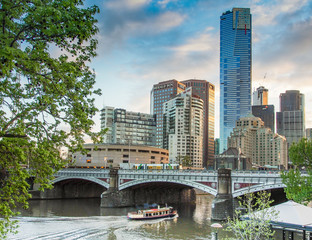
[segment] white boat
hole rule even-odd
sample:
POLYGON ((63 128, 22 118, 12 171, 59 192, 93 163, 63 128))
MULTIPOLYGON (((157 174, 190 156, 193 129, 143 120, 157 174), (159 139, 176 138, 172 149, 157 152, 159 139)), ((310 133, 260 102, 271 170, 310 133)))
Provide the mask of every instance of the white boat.
POLYGON ((178 217, 178 214, 176 210, 173 210, 173 207, 162 207, 162 209, 159 205, 158 208, 153 209, 139 210, 136 212, 129 212, 127 216, 128 219, 133 220, 145 220, 152 219, 174 217, 178 217))

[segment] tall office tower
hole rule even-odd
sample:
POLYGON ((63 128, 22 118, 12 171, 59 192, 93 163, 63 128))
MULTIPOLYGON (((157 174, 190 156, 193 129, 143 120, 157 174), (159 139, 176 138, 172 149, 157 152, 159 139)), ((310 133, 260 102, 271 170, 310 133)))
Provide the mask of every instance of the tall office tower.
POLYGON ((252 113, 255 117, 259 117, 264 122, 264 126, 271 129, 273 133, 274 131, 275 133, 275 118, 274 105, 258 105, 256 106, 252 106, 252 113))
POLYGON ((192 87, 192 93, 202 99, 204 103, 204 121, 203 132, 204 136, 203 143, 203 167, 209 168, 213 168, 214 156, 214 136, 215 114, 215 86, 205 80, 199 80, 189 79, 191 80, 180 81, 188 87, 192 87))
POLYGON ((160 83, 154 85, 152 90, 151 91, 150 106, 150 110, 151 114, 155 114, 156 116, 156 146, 160 147, 164 147, 162 146, 163 122, 163 103, 173 98, 178 94, 184 91, 186 88, 184 84, 176 80, 167 80, 169 81, 158 82, 160 83))
POLYGON ((280 112, 277 112, 276 116, 277 126, 277 133, 286 137, 289 146, 294 142, 298 142, 301 138, 305 137, 305 106, 304 95, 299 92, 301 91, 295 90, 289 90, 284 93, 280 93, 280 112))
POLYGON ((261 86, 257 88, 256 91, 253 92, 253 105, 268 105, 268 89, 267 89, 262 86, 261 86))
POLYGON ((178 95, 174 98, 164 103, 163 110, 163 119, 164 123, 163 130, 163 144, 164 148, 169 150, 169 163, 177 163, 177 158, 187 156, 189 156, 192 163, 192 167, 197 167, 201 168, 203 165, 203 112, 204 106, 203 100, 193 95, 191 88, 187 88, 184 92, 178 95))
POLYGON ((104 139, 104 143, 113 144, 123 144, 140 145, 155 146, 156 144, 155 132, 156 128, 156 119, 155 115, 148 114, 135 112, 126 111, 125 109, 116 109, 112 107, 104 107, 101 111, 101 128, 108 128, 108 132, 106 134, 104 139))
POLYGON ((231 132, 235 126, 235 121, 251 112, 251 74, 252 56, 251 52, 252 30, 252 24, 250 10, 249 8, 233 8, 232 11, 228 11, 222 14, 220 18, 220 151, 222 152, 227 149, 227 139, 231 132))
POLYGON ((251 159, 254 166, 269 167, 267 166, 286 169, 288 168, 287 155, 287 143, 285 137, 275 133, 273 133, 271 129, 265 127, 263 121, 259 118, 250 114, 245 117, 241 118, 236 121, 236 126, 231 133, 228 140, 229 144, 229 147, 234 147, 239 149, 246 157, 251 159))

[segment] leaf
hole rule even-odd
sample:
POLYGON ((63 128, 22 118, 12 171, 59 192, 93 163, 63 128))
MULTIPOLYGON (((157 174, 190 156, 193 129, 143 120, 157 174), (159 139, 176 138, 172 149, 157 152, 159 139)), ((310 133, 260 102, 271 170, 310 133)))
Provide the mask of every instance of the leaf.
POLYGON ((98 110, 94 105, 94 95, 100 95, 100 89, 93 89, 95 82, 94 71, 87 66, 96 53, 97 41, 93 39, 98 30, 94 16, 99 11, 97 6, 84 7, 82 0, 36 0, 32 1, 22 0, 9 1, 3 0, 0 6, 0 22, 1 26, 0 37, 0 171, 0 214, 3 219, 0 223, 0 239, 4 238, 10 232, 15 232, 16 222, 9 219, 17 214, 14 210, 19 203, 27 207, 29 185, 27 181, 30 176, 35 178, 35 182, 40 184, 42 188, 50 188, 54 173, 68 162, 60 157, 60 149, 65 147, 71 151, 81 150, 85 136, 89 136, 95 141, 101 141, 104 131, 97 133, 91 132, 94 124, 93 118, 98 110), (29 167, 29 172, 25 167, 29 167))

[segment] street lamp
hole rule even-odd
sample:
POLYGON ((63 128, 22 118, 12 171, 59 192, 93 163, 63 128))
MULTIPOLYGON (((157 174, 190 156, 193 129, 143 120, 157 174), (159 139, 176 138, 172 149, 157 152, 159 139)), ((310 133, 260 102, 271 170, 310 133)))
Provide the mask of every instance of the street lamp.
POLYGON ((219 239, 218 238, 218 229, 224 227, 222 225, 218 223, 215 223, 210 226, 214 229, 216 229, 215 234, 215 240, 219 239))
POLYGON ((106 170, 106 167, 107 157, 104 157, 104 167, 106 170))
POLYGON ((135 159, 135 163, 136 165, 138 161, 138 157, 136 157, 135 159))

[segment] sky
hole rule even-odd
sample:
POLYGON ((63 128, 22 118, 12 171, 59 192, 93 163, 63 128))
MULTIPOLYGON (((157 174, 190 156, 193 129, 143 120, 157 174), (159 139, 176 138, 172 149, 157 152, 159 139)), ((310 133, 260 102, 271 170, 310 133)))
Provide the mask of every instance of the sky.
MULTIPOLYGON (((243 0, 239 1, 225 0, 97 0, 86 0, 86 6, 96 4, 100 9, 100 13, 96 15, 98 22, 99 32, 96 37, 99 42, 96 56, 90 65, 96 71, 96 81, 95 88, 102 89, 102 96, 96 97, 96 105, 100 110, 105 105, 137 112, 150 113, 150 92, 154 84, 163 81, 174 79, 180 81, 190 79, 197 79, 206 80, 216 86, 215 99, 215 137, 219 137, 219 103, 220 99, 219 70, 219 46, 220 17, 222 13, 235 7, 246 7, 251 9, 252 19, 252 91, 261 85, 269 90, 269 104, 275 104, 275 112, 279 111, 279 95, 287 90, 298 90, 305 95, 306 127, 311 128, 312 122, 312 0, 243 0)), ((100 127, 100 114, 94 118, 97 131, 100 127)))

